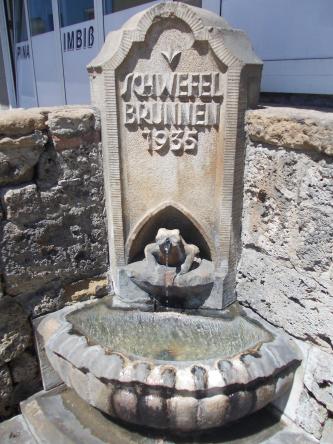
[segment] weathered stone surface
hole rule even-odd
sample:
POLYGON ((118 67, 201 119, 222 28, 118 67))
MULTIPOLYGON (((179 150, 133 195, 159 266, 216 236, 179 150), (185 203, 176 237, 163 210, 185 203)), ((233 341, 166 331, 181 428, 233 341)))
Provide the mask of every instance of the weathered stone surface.
POLYGON ((18 303, 10 297, 5 297, 0 300, 0 365, 10 361, 23 352, 28 346, 32 344, 32 331, 26 314, 18 303))
POLYGON ((326 420, 323 430, 322 435, 320 442, 320 444, 330 444, 332 443, 333 431, 333 418, 331 417, 326 420))
POLYGON ((35 146, 39 147, 44 146, 48 139, 47 135, 40 131, 36 131, 31 134, 15 138, 13 137, 4 137, 0 138, 0 152, 7 150, 8 154, 17 153, 13 150, 18 150, 31 149, 35 147, 35 146))
POLYGON ((34 318, 50 312, 55 311, 63 307, 65 303, 63 295, 63 290, 61 286, 62 282, 50 281, 47 285, 42 279, 38 281, 41 288, 35 290, 31 292, 24 293, 24 292, 16 296, 16 300, 21 304, 27 314, 32 318, 34 318))
POLYGON ((263 146, 249 144, 247 150, 244 191, 245 191, 243 214, 243 243, 245 247, 252 246, 261 250, 272 258, 281 260, 289 263, 287 265, 314 277, 327 287, 333 276, 332 260, 333 256, 333 239, 331 227, 333 219, 333 208, 331 204, 333 193, 333 161, 317 156, 312 157, 304 153, 299 153, 282 149, 273 149, 263 146))
POLYGON ((16 138, 10 138, 8 137, 0 138, 0 185, 4 185, 12 183, 24 182, 32 179, 33 175, 33 167, 36 165, 47 141, 47 136, 39 131, 33 132, 33 134, 16 138))
POLYGON ((107 243, 104 210, 103 176, 100 158, 100 122, 96 111, 87 107, 66 107, 60 108, 31 110, 0 113, 0 214, 0 246, 1 250, 0 267, 0 366, 7 362, 12 376, 11 394, 0 408, 0 415, 12 414, 20 401, 41 388, 41 382, 36 360, 32 355, 32 336, 28 316, 35 317, 61 308, 67 303, 72 303, 78 300, 104 295, 108 288, 103 274, 107 268, 107 243), (15 300, 4 295, 16 296, 15 300))
POLYGON ((26 399, 35 393, 43 389, 41 378, 39 374, 28 380, 23 381, 13 386, 13 391, 11 395, 11 404, 15 410, 21 401, 26 399))
POLYGON ((299 405, 296 412, 296 420, 299 425, 305 430, 316 438, 320 439, 322 435, 323 429, 324 424, 328 417, 327 410, 320 404, 306 391, 304 391, 301 396, 299 405))
POLYGON ((282 412, 291 420, 311 433, 316 430, 317 437, 326 430, 325 435, 329 430, 329 424, 326 425, 330 418, 332 405, 332 355, 322 351, 319 347, 311 345, 301 341, 297 341, 298 346, 301 346, 303 357, 302 365, 296 370, 292 391, 280 399, 274 402, 275 407, 282 412))
POLYGON ((11 372, 13 383, 18 384, 18 383, 27 382, 28 384, 37 376, 39 371, 36 357, 26 351, 11 361, 9 365, 11 372))
POLYGON ((17 109, 4 112, 0 112, 0 136, 2 135, 11 137, 12 136, 16 137, 29 134, 37 130, 42 130, 46 129, 46 113, 42 109, 38 108, 32 108, 27 110, 23 109, 17 109))
POLYGON ((331 350, 333 338, 333 323, 331 314, 333 303, 333 288, 332 284, 333 272, 332 258, 333 250, 333 238, 332 233, 333 209, 331 203, 333 195, 333 161, 316 153, 310 154, 251 144, 247 147, 245 178, 245 192, 243 212, 243 251, 239 269, 238 293, 240 300, 271 322, 282 327, 292 335, 321 345, 327 350, 331 350))
POLYGON ((297 149, 312 149, 329 155, 333 155, 333 114, 320 111, 302 109, 273 107, 266 108, 247 112, 246 122, 248 134, 253 141, 260 142, 283 147, 297 149))
POLYGON ((1 444, 37 444, 31 433, 22 415, 17 415, 17 416, 0 424, 0 440, 1 444))
POLYGON ((262 444, 314 444, 319 442, 307 434, 306 434, 301 431, 301 429, 297 430, 296 428, 290 427, 291 430, 284 430, 278 433, 271 438, 270 437, 267 441, 263 441, 262 444))
POLYGON ((108 280, 104 277, 97 277, 95 278, 77 281, 64 286, 64 296, 66 303, 73 303, 83 301, 92 298, 105 296, 108 292, 109 289, 108 284, 108 280))
POLYGON ((308 340, 320 345, 327 350, 331 350, 333 338, 332 298, 326 289, 310 276, 305 275, 288 266, 285 262, 273 260, 268 256, 254 249, 244 248, 240 261, 237 290, 239 300, 245 305, 250 307, 271 323, 282 328, 293 336, 304 340, 308 340))
POLYGON ((58 109, 49 113, 47 122, 53 143, 57 151, 79 147, 83 143, 89 143, 98 142, 100 137, 98 132, 94 131, 99 128, 99 121, 93 109, 80 107, 65 107, 67 108, 58 109))
POLYGON ((32 294, 52 283, 54 289, 59 289, 61 283, 67 283, 101 274, 106 271, 106 252, 107 246, 103 199, 103 181, 99 158, 98 146, 83 146, 76 151, 68 150, 56 155, 57 185, 48 188, 44 179, 42 191, 34 183, 6 190, 3 196, 3 204, 7 217, 3 227, 2 250, 3 271, 7 294, 11 295, 32 294))
POLYGON ((305 370, 304 380, 304 384, 307 390, 315 397, 318 402, 326 407, 326 409, 333 413, 333 355, 322 351, 317 347, 312 347, 309 353, 305 370))
POLYGON ((248 133, 252 141, 262 142, 267 145, 250 143, 247 148, 245 175, 243 218, 243 248, 239 269, 237 290, 240 301, 271 323, 282 328, 293 336, 313 344, 305 355, 302 382, 295 399, 292 419, 309 433, 319 439, 323 432, 325 423, 332 413, 332 396, 333 298, 333 237, 332 233, 333 211, 331 203, 333 195, 333 161, 327 155, 332 155, 332 118, 330 114, 304 111, 286 112, 272 109, 252 111, 247 113, 248 133))
POLYGON ((12 413, 12 409, 10 405, 10 401, 12 390, 12 381, 9 369, 7 365, 2 365, 0 368, 0 419, 7 417, 12 413))
POLYGON ((58 155, 51 143, 48 143, 43 151, 40 156, 38 164, 36 170, 36 175, 35 177, 38 188, 42 191, 48 190, 50 188, 58 184, 59 176, 59 168, 58 155))
POLYGON ((70 136, 77 133, 83 133, 95 129, 95 125, 96 119, 94 111, 92 108, 76 107, 66 107, 58 109, 51 110, 48 116, 47 125, 52 134, 59 134, 63 135, 70 136))

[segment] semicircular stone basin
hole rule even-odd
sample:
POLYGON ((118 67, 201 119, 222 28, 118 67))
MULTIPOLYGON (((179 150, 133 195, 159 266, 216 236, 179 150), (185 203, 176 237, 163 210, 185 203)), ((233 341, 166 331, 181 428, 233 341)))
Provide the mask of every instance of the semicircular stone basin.
POLYGON ((288 340, 233 309, 208 316, 203 310, 194 315, 174 312, 149 312, 111 308, 107 303, 100 301, 96 303, 85 303, 64 309, 45 318, 37 329, 43 337, 47 355, 52 365, 66 385, 73 388, 77 394, 91 405, 112 416, 131 423, 182 432, 189 432, 221 426, 260 409, 290 388, 295 369, 299 363, 297 352, 288 340))

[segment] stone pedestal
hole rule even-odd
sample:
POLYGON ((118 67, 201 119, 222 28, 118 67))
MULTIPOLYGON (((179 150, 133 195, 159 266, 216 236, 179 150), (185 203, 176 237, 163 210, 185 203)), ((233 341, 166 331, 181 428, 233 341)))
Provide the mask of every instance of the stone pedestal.
POLYGON ((273 416, 271 412, 267 409, 244 419, 235 425, 227 429, 214 430, 213 432, 206 432, 200 435, 178 438, 174 436, 168 436, 145 429, 136 429, 128 430, 121 425, 111 421, 97 410, 86 404, 70 389, 60 389, 49 392, 40 392, 21 404, 23 414, 1 424, 0 429, 0 444, 57 444, 62 443, 69 444, 156 444, 156 442, 163 444, 210 444, 214 443, 219 444, 280 444, 290 443, 297 444, 310 444, 315 442, 295 427, 286 425, 273 416))

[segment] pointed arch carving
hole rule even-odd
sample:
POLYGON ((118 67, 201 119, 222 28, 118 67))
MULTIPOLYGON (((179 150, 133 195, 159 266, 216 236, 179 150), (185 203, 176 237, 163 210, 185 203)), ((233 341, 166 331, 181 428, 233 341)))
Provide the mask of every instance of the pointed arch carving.
POLYGON ((166 228, 170 229, 179 228, 181 234, 186 242, 195 244, 200 248, 200 257, 210 260, 214 260, 215 256, 214 245, 207 235, 203 227, 183 205, 170 201, 162 203, 145 214, 134 227, 128 236, 125 247, 126 262, 129 263, 143 258, 144 247, 149 243, 154 241, 158 228, 166 228))

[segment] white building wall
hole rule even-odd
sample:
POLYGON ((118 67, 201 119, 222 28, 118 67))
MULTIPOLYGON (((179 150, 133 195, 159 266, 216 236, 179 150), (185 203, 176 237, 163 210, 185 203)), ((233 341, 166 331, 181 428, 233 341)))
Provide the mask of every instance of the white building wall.
MULTIPOLYGON (((264 61, 263 77, 261 88, 262 92, 317 94, 333 94, 333 0, 202 0, 202 7, 224 16, 231 26, 242 29, 247 33, 253 44, 255 51, 264 61)), ((95 18, 91 22, 87 21, 66 27, 60 28, 58 17, 54 17, 54 31, 31 37, 25 44, 30 46, 30 57, 17 57, 18 46, 24 43, 16 44, 16 78, 19 106, 30 106, 34 105, 45 106, 65 103, 72 104, 88 103, 90 101, 89 82, 85 67, 98 52, 102 44, 103 37, 111 30, 119 28, 131 15, 153 3, 152 2, 103 16, 103 0, 94 0, 95 10, 95 18), (69 51, 64 42, 65 34, 70 31, 82 30, 94 27, 94 42, 92 46, 82 45, 69 51)), ((59 0, 52 0, 53 15, 57 14, 59 0)))
POLYGON ((222 14, 233 27, 242 29, 248 34, 256 52, 264 61, 263 77, 261 90, 269 92, 298 93, 327 94, 333 94, 333 0, 222 0, 222 14))

